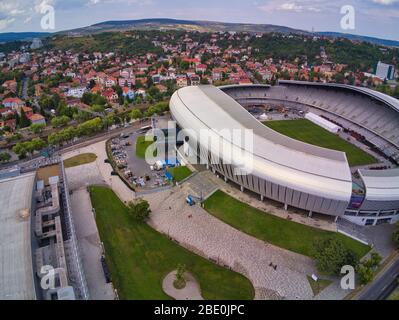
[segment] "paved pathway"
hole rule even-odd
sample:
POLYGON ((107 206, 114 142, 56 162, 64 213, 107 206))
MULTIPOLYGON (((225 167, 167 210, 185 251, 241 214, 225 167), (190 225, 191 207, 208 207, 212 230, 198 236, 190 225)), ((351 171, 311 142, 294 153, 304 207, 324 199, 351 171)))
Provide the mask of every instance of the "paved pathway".
POLYGON ((126 186, 118 176, 111 176, 112 168, 110 164, 104 162, 107 158, 105 146, 106 141, 101 141, 101 142, 69 152, 63 155, 63 160, 83 153, 93 153, 97 155, 96 161, 92 163, 68 169, 68 180, 71 190, 75 188, 79 188, 83 185, 92 185, 105 184, 109 185, 124 202, 128 202, 135 198, 135 193, 126 186))
POLYGON ((71 202, 73 218, 75 222, 76 232, 79 244, 83 266, 85 273, 91 300, 113 300, 115 297, 112 285, 106 283, 101 263, 102 247, 95 220, 92 212, 92 208, 89 194, 85 188, 74 191, 71 197, 71 202))
POLYGON ((176 278, 176 270, 167 275, 163 281, 162 285, 164 292, 174 299, 179 300, 204 300, 201 294, 200 286, 197 281, 193 276, 193 275, 187 272, 185 274, 186 284, 185 288, 181 289, 176 289, 173 284, 176 278))
POLYGON ((157 193, 145 199, 150 202, 152 210, 150 224, 156 229, 174 238, 182 245, 190 250, 215 261, 247 276, 252 282, 255 288, 257 299, 311 299, 313 295, 306 276, 315 272, 314 262, 309 258, 271 245, 241 232, 233 228, 212 216, 198 206, 189 207, 185 202, 185 198, 189 189, 187 184, 165 192, 157 193), (269 266, 270 262, 277 266, 277 271, 269 266))

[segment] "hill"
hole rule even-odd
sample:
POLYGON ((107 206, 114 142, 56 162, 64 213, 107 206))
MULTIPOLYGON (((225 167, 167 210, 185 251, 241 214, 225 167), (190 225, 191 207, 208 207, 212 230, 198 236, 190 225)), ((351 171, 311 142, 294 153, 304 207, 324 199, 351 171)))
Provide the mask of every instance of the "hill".
MULTIPOLYGON (((373 37, 334 32, 319 32, 313 33, 306 31, 289 27, 269 24, 233 23, 210 21, 183 20, 164 18, 155 18, 153 19, 125 20, 115 20, 107 21, 91 25, 86 27, 63 31, 55 33, 62 35, 75 35, 79 36, 107 32, 115 32, 133 30, 152 30, 156 31, 161 30, 181 30, 207 32, 230 32, 270 33, 295 34, 323 36, 361 41, 384 46, 399 47, 399 41, 382 39, 373 37)), ((29 40, 35 37, 43 37, 53 35, 50 33, 23 32, 21 33, 0 33, 0 42, 9 42, 23 40, 29 40)))
POLYGON ((350 34, 333 32, 317 32, 318 36, 319 35, 338 38, 345 38, 350 40, 367 42, 378 45, 393 47, 399 47, 399 41, 382 39, 373 37, 350 34))
POLYGON ((62 32, 60 33, 72 33, 81 34, 96 33, 112 31, 141 30, 185 30, 207 32, 225 32, 229 31, 236 32, 254 32, 267 33, 272 32, 285 33, 308 34, 308 32, 283 26, 272 25, 268 24, 229 23, 210 21, 179 20, 173 19, 161 18, 159 19, 122 20, 120 21, 109 21, 103 22, 86 27, 62 32))
POLYGON ((0 42, 5 42, 22 41, 26 41, 31 40, 34 38, 41 38, 50 35, 50 33, 42 32, 11 32, 7 33, 0 33, 0 42))

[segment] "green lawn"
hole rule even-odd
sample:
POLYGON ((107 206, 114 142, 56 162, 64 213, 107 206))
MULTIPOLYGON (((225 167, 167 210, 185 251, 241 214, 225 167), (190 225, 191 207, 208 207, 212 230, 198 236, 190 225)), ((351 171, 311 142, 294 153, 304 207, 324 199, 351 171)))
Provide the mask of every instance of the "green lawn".
POLYGON ((257 238, 294 252, 313 257, 313 246, 316 240, 326 238, 336 238, 341 239, 345 246, 353 250, 359 258, 364 256, 371 248, 342 234, 321 230, 274 216, 263 212, 229 196, 221 191, 218 191, 205 201, 205 208, 208 212, 221 220, 242 231, 257 238))
POLYGON ((372 164, 378 162, 375 158, 347 141, 324 129, 306 119, 299 119, 301 120, 272 121, 264 122, 265 125, 274 130, 289 137, 314 145, 326 148, 346 152, 350 166, 356 166, 372 164))
POLYGON ((399 301, 399 286, 398 289, 397 287, 393 293, 392 291, 392 293, 388 298, 387 300, 399 301))
POLYGON ((317 282, 312 279, 311 276, 307 276, 308 281, 312 289, 314 296, 318 295, 321 292, 333 282, 331 280, 321 279, 319 278, 317 282))
POLYGON ((78 166, 89 163, 94 162, 97 158, 97 156, 95 154, 91 153, 84 153, 86 154, 81 154, 71 158, 65 160, 64 163, 65 168, 69 168, 78 166))
POLYGON ((127 209, 111 189, 100 187, 91 187, 90 191, 92 202, 96 212, 96 219, 101 239, 104 243, 107 261, 116 287, 121 298, 134 300, 165 299, 170 298, 162 291, 162 281, 167 274, 176 269, 179 263, 187 265, 187 270, 193 274, 200 283, 202 294, 205 299, 224 299, 233 300, 254 298, 254 289, 250 281, 242 275, 216 265, 176 244, 144 223, 137 222, 127 216, 127 209))
POLYGON ((184 166, 180 166, 178 167, 177 167, 169 169, 169 171, 172 175, 174 179, 178 182, 179 182, 190 176, 192 173, 190 169, 188 167, 184 166))
MULTIPOLYGON (((138 136, 136 142, 136 156, 143 159, 145 158, 145 154, 147 149, 153 142, 154 141, 145 141, 145 136, 138 136)), ((155 152, 154 153, 155 155, 155 152)))

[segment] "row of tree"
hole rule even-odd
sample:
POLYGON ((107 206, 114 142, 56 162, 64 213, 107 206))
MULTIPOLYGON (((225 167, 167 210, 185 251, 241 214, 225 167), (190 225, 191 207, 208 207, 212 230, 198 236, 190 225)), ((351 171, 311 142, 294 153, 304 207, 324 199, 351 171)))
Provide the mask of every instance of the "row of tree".
POLYGON ((376 270, 382 259, 380 255, 375 252, 371 253, 370 258, 362 262, 359 259, 353 251, 345 246, 341 240, 330 238, 315 242, 314 255, 317 265, 319 271, 331 275, 340 275, 342 267, 347 265, 353 267, 356 271, 359 280, 361 284, 366 284, 372 281, 374 278, 376 270))
POLYGON ((55 133, 52 133, 48 138, 48 143, 51 145, 59 145, 63 143, 71 141, 75 138, 85 136, 89 136, 94 134, 102 130, 104 126, 104 122, 101 118, 97 117, 97 118, 92 119, 80 124, 76 127, 72 127, 72 126, 55 133))

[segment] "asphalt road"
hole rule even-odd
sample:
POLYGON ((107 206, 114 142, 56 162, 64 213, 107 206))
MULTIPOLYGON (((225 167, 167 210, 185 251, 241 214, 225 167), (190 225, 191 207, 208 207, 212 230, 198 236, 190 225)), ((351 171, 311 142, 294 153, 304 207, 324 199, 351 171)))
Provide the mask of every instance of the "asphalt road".
POLYGON ((376 278, 374 282, 364 289, 362 293, 358 296, 357 300, 383 300, 387 298, 393 291, 398 285, 399 271, 399 257, 383 272, 383 274, 376 278))

